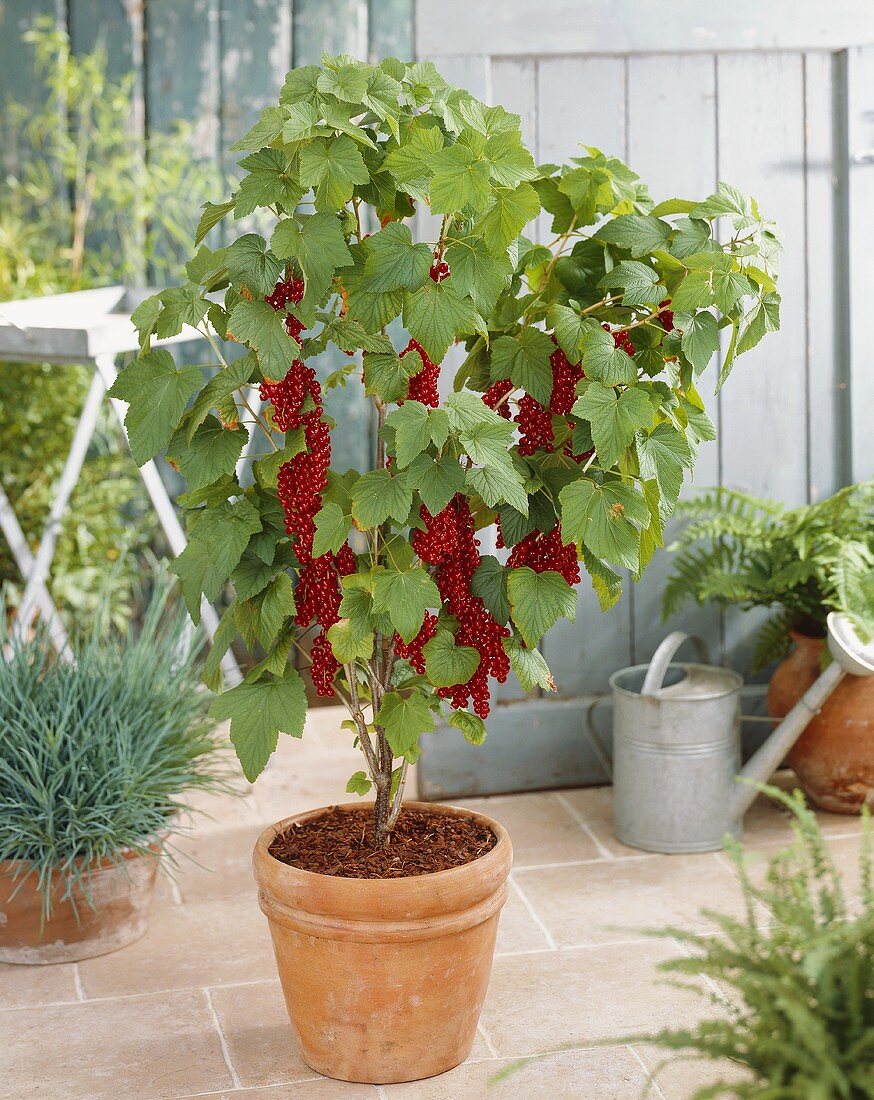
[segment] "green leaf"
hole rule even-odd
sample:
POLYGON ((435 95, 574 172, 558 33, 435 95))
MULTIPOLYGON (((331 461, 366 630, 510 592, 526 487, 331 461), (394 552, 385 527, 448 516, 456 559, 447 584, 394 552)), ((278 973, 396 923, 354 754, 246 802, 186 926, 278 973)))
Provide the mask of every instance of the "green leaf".
POLYGON ((696 374, 700 374, 705 369, 713 355, 719 348, 718 324, 714 315, 706 311, 702 311, 690 316, 688 320, 683 319, 683 331, 681 346, 684 354, 691 363, 696 374))
POLYGON ((320 70, 317 80, 317 87, 319 91, 333 95, 339 100, 351 103, 360 103, 367 91, 369 75, 367 69, 358 63, 351 62, 344 64, 339 64, 336 69, 320 70))
POLYGON ((315 516, 315 532, 312 552, 314 557, 319 557, 328 552, 337 553, 343 545, 347 538, 351 527, 351 517, 345 514, 336 503, 326 503, 315 516))
POLYGON ((373 632, 361 633, 349 618, 341 618, 338 622, 329 628, 327 635, 335 659, 342 664, 353 663, 358 660, 367 661, 372 657, 375 637, 373 632))
POLYGON ((406 643, 412 641, 421 629, 427 608, 438 608, 441 603, 439 591, 434 581, 423 568, 417 566, 406 570, 388 567, 377 572, 374 579, 373 604, 375 611, 387 613, 393 627, 406 643))
POLYGON ((283 625, 287 619, 295 614, 296 608, 291 578, 287 573, 282 572, 273 578, 269 585, 258 595, 255 601, 258 613, 256 628, 258 640, 265 649, 269 649, 272 642, 277 638, 283 625))
POLYGON ((491 136, 485 144, 483 157, 488 166, 491 177, 499 186, 514 187, 524 181, 536 179, 538 172, 530 152, 522 143, 520 130, 508 130, 491 136))
POLYGON ((247 174, 242 180, 236 196, 234 214, 237 219, 248 216, 257 208, 277 204, 287 211, 292 211, 303 196, 306 188, 301 186, 295 168, 295 161, 281 149, 263 148, 238 162, 247 174))
POLYGON ((477 465, 485 465, 493 463, 506 465, 508 461, 508 453, 514 430, 513 424, 499 417, 497 422, 478 423, 462 430, 459 434, 459 441, 466 452, 477 465))
POLYGON ((402 475, 392 476, 389 470, 383 469, 365 473, 355 484, 352 490, 352 513, 357 526, 362 529, 376 527, 387 521, 391 517, 399 523, 407 521, 412 504, 412 493, 402 475))
POLYGON ((353 774, 348 781, 346 787, 346 793, 355 794, 363 797, 369 793, 373 785, 364 771, 358 771, 353 774))
POLYGON ((429 409, 419 401, 404 401, 404 405, 393 411, 386 419, 386 425, 394 431, 394 452, 398 467, 402 469, 408 466, 415 457, 430 445, 429 418, 429 409))
POLYGON ((355 142, 349 136, 343 135, 332 139, 318 138, 304 146, 300 152, 300 180, 306 186, 315 188, 316 198, 315 204, 318 211, 333 213, 340 209, 351 199, 354 185, 367 183, 370 177, 367 168, 355 142))
POLYGON ((426 673, 431 683, 436 687, 451 687, 455 685, 468 683, 479 666, 481 658, 479 652, 473 647, 457 645, 451 631, 440 628, 422 649, 426 663, 426 673))
POLYGON ((540 201, 537 193, 529 183, 524 182, 514 189, 496 188, 493 202, 473 226, 473 232, 481 236, 492 251, 497 255, 505 252, 510 243, 517 238, 528 223, 540 214, 540 201))
POLYGON ((294 669, 288 669, 283 679, 240 684, 219 696, 210 707, 210 714, 218 720, 231 719, 230 736, 246 778, 252 783, 263 770, 270 756, 277 746, 279 731, 295 737, 302 737, 307 708, 304 685, 300 676, 294 669))
POLYGON ((633 257, 649 256, 653 251, 663 248, 671 234, 672 227, 655 216, 645 215, 623 214, 606 221, 595 234, 595 239, 602 240, 629 251, 633 257))
POLYGON ((503 646, 510 660, 511 668, 525 691, 529 692, 536 687, 551 691, 556 691, 556 685, 545 659, 537 648, 522 645, 516 637, 503 638, 503 646))
POLYGON ((485 741, 487 733, 485 723, 479 716, 463 710, 453 710, 447 719, 447 724, 461 731, 466 740, 473 745, 480 745, 485 741))
POLYGON ((502 336, 492 343, 491 370, 493 379, 510 378, 516 386, 523 389, 543 405, 548 405, 552 395, 553 379, 550 356, 556 350, 552 340, 542 331, 531 327, 523 329, 516 337, 502 336))
POLYGON ((159 296, 163 307, 155 325, 155 333, 159 339, 169 338, 181 332, 184 325, 198 326, 209 310, 210 303, 202 297, 200 287, 191 281, 180 287, 171 287, 161 292, 159 296))
POLYGON ((404 323, 413 339, 417 340, 434 363, 441 363, 448 348, 457 335, 473 333, 483 324, 470 300, 458 298, 449 278, 439 283, 427 278, 425 284, 413 293, 408 294, 404 306, 404 323))
POLYGON ((688 214, 696 207, 697 203, 691 200, 687 200, 676 198, 666 200, 654 207, 650 214, 657 218, 678 214, 688 214))
POLYGON ((276 283, 283 273, 284 265, 268 248, 265 239, 258 234, 250 233, 237 238, 226 250, 226 264, 230 276, 235 285, 248 288, 253 294, 262 296, 271 293, 276 283))
POLYGON ((142 466, 168 445, 179 423, 188 400, 203 385, 203 376, 199 367, 192 365, 176 365, 170 352, 165 349, 158 349, 142 355, 121 371, 109 391, 109 396, 126 401, 129 406, 125 419, 132 454, 138 465, 142 466))
POLYGON ((534 648, 546 632, 551 627, 562 617, 575 621, 577 598, 575 589, 556 571, 548 570, 538 573, 528 567, 510 569, 507 575, 508 598, 512 618, 528 648, 534 648))
POLYGON ((444 140, 441 130, 435 126, 429 126, 423 121, 418 123, 414 121, 409 128, 403 142, 386 157, 383 167, 393 176, 401 190, 420 199, 424 199, 431 174, 429 163, 431 155, 443 148, 444 140))
POLYGON ((238 564, 233 571, 230 578, 239 600, 248 600, 259 594, 273 578, 275 572, 275 568, 272 563, 267 563, 252 551, 247 549, 243 554, 238 564))
POLYGON ((421 286, 428 277, 428 273, 434 259, 430 246, 424 243, 413 244, 410 228, 401 222, 391 222, 369 238, 364 270, 365 276, 362 286, 373 293, 384 293, 403 289, 414 290, 421 286))
POLYGON ((228 321, 228 337, 246 344, 256 351, 264 376, 274 381, 283 380, 299 350, 299 345, 286 332, 282 315, 276 311, 263 299, 243 300, 235 304, 228 321))
POLYGON ((683 479, 683 468, 693 468, 694 461, 691 449, 685 437, 668 423, 661 423, 648 435, 638 435, 637 446, 641 475, 645 480, 655 480, 668 513, 678 498, 683 479))
POLYGON ((656 305, 664 299, 667 293, 665 287, 658 282, 658 273, 646 264, 635 260, 627 261, 623 260, 599 280, 598 287, 606 289, 622 289, 622 304, 626 306, 648 306, 656 305))
POLYGON ((617 396, 616 391, 595 381, 588 386, 584 394, 573 406, 572 413, 590 421, 593 439, 601 468, 608 469, 613 467, 633 440, 636 432, 651 425, 653 418, 653 409, 649 399, 641 390, 634 388, 627 389, 617 396))
POLYGON ((690 212, 692 217, 704 219, 734 214, 739 215, 748 215, 752 213, 750 200, 735 188, 723 181, 719 181, 716 192, 700 203, 690 212))
POLYGON ((402 358, 393 353, 367 353, 364 357, 364 378, 365 394, 379 396, 384 403, 393 403, 403 399, 407 392, 410 378, 421 370, 422 364, 421 358, 411 351, 402 358))
POLYGON ((499 430, 503 424, 505 430, 507 422, 484 403, 479 395, 466 391, 458 391, 450 394, 446 397, 445 405, 449 420, 451 429, 456 432, 464 432, 478 425, 485 424, 495 425, 499 430))
POLYGON ((434 729, 434 719, 423 694, 419 691, 414 691, 406 698, 395 692, 390 692, 385 695, 381 706, 375 717, 376 724, 383 728, 391 750, 394 756, 403 756, 416 747, 421 734, 434 729))
POLYGON ((600 609, 607 612, 618 602, 622 592, 622 578, 608 566, 583 546, 581 559, 590 577, 593 590, 598 598, 600 609))
POLYGON ((188 491, 195 491, 210 485, 223 475, 233 473, 248 435, 248 431, 239 429, 233 430, 224 428, 218 419, 209 414, 188 442, 185 430, 178 431, 171 442, 167 458, 174 462, 187 482, 188 491))
POLYGON ((284 108, 271 104, 263 109, 257 122, 249 129, 245 135, 230 147, 234 151, 259 150, 264 147, 268 146, 282 134, 285 117, 284 108))
POLYGON ((713 275, 713 288, 717 307, 723 313, 729 313, 740 299, 755 292, 753 285, 748 277, 740 272, 729 271, 715 271, 713 275))
POLYGON ((449 455, 444 455, 438 460, 432 459, 430 455, 422 454, 413 460, 407 471, 407 483, 410 488, 418 491, 423 502, 433 516, 442 511, 453 497, 464 488, 465 471, 456 459, 449 455))
POLYGON ((598 326, 590 328, 581 336, 582 360, 586 377, 590 379, 603 382, 609 386, 634 383, 637 378, 637 370, 633 357, 628 355, 623 349, 615 346, 613 335, 598 326))
POLYGON ((488 164, 477 158, 472 150, 459 142, 430 155, 429 166, 433 172, 430 187, 430 205, 432 213, 450 214, 468 209, 475 212, 483 209, 489 199, 490 193, 488 164))
POLYGON ((633 569, 638 566, 640 537, 637 525, 649 525, 650 513, 644 498, 631 487, 617 481, 598 484, 587 477, 566 486, 560 493, 562 531, 564 537, 577 543, 581 542, 598 557, 615 564, 633 569))
POLYGON ((509 281, 512 269, 509 258, 504 250, 497 255, 491 252, 485 241, 478 237, 467 237, 449 243, 444 256, 451 270, 453 283, 459 295, 471 297, 477 309, 484 315, 489 314, 494 308, 500 294, 509 281))
POLYGON ((203 211, 195 233, 195 246, 199 245, 207 235, 235 206, 235 199, 219 204, 206 201, 203 205, 203 211))
POLYGON ((554 302, 549 309, 547 319, 554 332, 559 345, 567 358, 573 364, 579 363, 585 348, 584 338, 587 333, 597 330, 604 332, 597 323, 583 316, 576 310, 554 302))
POLYGON ((156 330, 158 318, 163 308, 160 294, 155 294, 144 299, 131 313, 131 320, 138 332, 141 352, 148 350, 150 343, 150 337, 156 330))
POLYGON ((233 603, 223 612, 213 638, 209 652, 204 662, 202 672, 202 681, 210 690, 217 693, 221 690, 223 682, 221 663, 237 634, 236 626, 233 615, 233 603))
POLYGON ((350 266, 354 261, 346 243, 340 222, 334 214, 318 213, 299 221, 291 218, 282 220, 276 225, 271 238, 271 249, 281 259, 295 258, 300 266, 306 281, 307 291, 314 301, 321 301, 330 286, 335 270, 350 266))
POLYGON ((481 497, 490 508, 506 503, 510 505, 525 516, 528 512, 528 498, 523 481, 509 460, 501 464, 493 464, 480 468, 472 468, 467 471, 465 477, 466 485, 481 497))
POLYGON ((471 593, 480 598, 488 611, 502 625, 506 625, 509 620, 509 604, 507 596, 506 570, 493 555, 485 555, 480 558, 480 563, 473 575, 470 584, 471 593))

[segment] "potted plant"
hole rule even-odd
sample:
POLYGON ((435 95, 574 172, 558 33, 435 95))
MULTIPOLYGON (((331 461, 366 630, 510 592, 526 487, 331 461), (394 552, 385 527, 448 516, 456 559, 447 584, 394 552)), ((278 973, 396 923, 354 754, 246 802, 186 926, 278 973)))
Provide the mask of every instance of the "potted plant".
MULTIPOLYGON (((674 611, 687 599, 777 609, 760 629, 754 657, 755 671, 779 659, 768 690, 768 713, 775 719, 783 718, 818 677, 826 654, 826 617, 833 609, 847 612, 864 638, 874 636, 874 482, 846 487, 824 501, 791 510, 737 491, 717 490, 682 505, 682 511, 692 519, 671 548, 679 551, 663 597, 666 615, 674 611)), ((840 683, 789 753, 788 759, 810 800, 831 812, 855 813, 874 800, 874 681, 849 675, 840 683)))
POLYGON ((4 657, 0 662, 0 944, 0 961, 18 963, 67 962, 113 951, 139 938, 146 930, 156 871, 168 833, 178 828, 187 790, 222 788, 213 723, 205 713, 206 692, 196 690, 200 671, 185 614, 166 615, 170 584, 166 579, 156 587, 137 637, 106 633, 101 617, 63 660, 55 659, 43 628, 27 641, 8 633, 1 638, 4 657))
POLYGON ((646 1038, 696 1061, 724 1060, 747 1072, 731 1081, 717 1081, 695 1093, 696 1098, 731 1096, 742 1099, 769 1096, 798 1100, 817 1097, 865 1098, 874 1094, 874 1004, 870 992, 874 985, 874 872, 870 819, 866 813, 860 864, 861 898, 849 906, 842 880, 814 817, 798 791, 791 795, 774 788, 762 788, 791 810, 796 840, 791 848, 770 858, 766 870, 749 865, 739 844, 732 840, 728 848, 736 864, 746 904, 743 917, 705 913, 720 929, 716 936, 674 928, 661 933, 684 944, 686 956, 661 964, 661 969, 689 983, 717 1006, 717 1016, 688 1029, 672 1028, 646 1038), (712 993, 717 985, 725 990, 730 1003, 712 993))
POLYGON ((191 613, 234 586, 205 674, 219 688, 218 661, 238 633, 257 659, 243 683, 218 697, 211 713, 231 720, 231 739, 250 780, 264 768, 281 732, 301 737, 306 711, 304 681, 290 660, 311 640, 309 673, 320 695, 343 699, 363 762, 346 790, 376 796, 371 807, 320 809, 270 826, 257 844, 254 864, 290 1013, 307 1064, 328 1076, 381 1083, 427 1076, 451 1068, 468 1054, 486 988, 511 846, 501 826, 468 811, 403 803, 406 776, 438 714, 474 744, 485 739, 491 683, 514 671, 525 686, 554 687, 536 643, 561 616, 574 617, 581 559, 605 607, 619 598, 621 568, 638 576, 653 554, 700 441, 714 434, 695 383, 717 349, 720 326, 731 331, 721 382, 735 357, 777 324, 774 233, 753 202, 725 184, 701 203, 675 199, 656 207, 635 174, 616 159, 587 148, 570 165, 537 167, 521 140, 518 117, 448 85, 431 64, 329 58, 288 74, 279 99, 241 141, 243 179, 227 202, 206 205, 197 241, 222 219, 261 213, 270 237, 248 232, 216 251, 202 246, 187 268, 188 281, 145 302, 136 315, 143 353, 121 373, 112 394, 130 404, 126 423, 138 462, 166 448, 190 485, 185 497, 190 543, 174 564, 191 613), (373 470, 331 470, 331 424, 323 412, 324 389, 361 384, 377 427, 373 470), (209 380, 197 366, 179 366, 150 340, 178 332, 184 322, 199 328, 220 360, 209 380), (451 393, 441 399, 440 363, 457 340, 468 349, 451 393), (307 361, 331 344, 350 354, 349 365, 321 379, 307 361), (251 431, 258 435, 253 485, 241 486, 235 467, 251 431), (543 208, 552 215, 553 244, 537 246, 521 234, 543 208), (497 523, 506 561, 479 552, 477 532, 497 523), (725 246, 713 239, 714 222, 725 216, 734 230, 725 246), (430 214, 417 244, 407 221, 430 214), (241 359, 224 355, 223 340, 246 345, 241 359))

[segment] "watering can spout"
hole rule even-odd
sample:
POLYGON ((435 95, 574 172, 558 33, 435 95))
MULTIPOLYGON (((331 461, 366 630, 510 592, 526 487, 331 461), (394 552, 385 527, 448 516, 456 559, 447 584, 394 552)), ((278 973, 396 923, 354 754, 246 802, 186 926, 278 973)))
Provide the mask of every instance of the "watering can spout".
POLYGON ((844 676, 848 673, 859 676, 874 676, 874 645, 862 642, 846 615, 831 613, 828 618, 829 648, 834 659, 797 703, 743 768, 738 778, 749 782, 741 782, 732 793, 730 816, 732 820, 740 820, 758 794, 756 783, 767 782, 806 727, 844 676))

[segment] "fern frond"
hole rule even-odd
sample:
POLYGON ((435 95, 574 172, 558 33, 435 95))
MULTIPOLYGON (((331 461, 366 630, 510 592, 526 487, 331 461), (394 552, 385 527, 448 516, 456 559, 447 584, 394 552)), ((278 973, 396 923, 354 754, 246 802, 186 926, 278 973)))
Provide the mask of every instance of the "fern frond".
POLYGON ((755 675, 766 667, 783 659, 789 652, 791 648, 791 639, 789 633, 791 622, 790 617, 784 609, 771 617, 760 629, 757 635, 752 660, 752 670, 755 675))

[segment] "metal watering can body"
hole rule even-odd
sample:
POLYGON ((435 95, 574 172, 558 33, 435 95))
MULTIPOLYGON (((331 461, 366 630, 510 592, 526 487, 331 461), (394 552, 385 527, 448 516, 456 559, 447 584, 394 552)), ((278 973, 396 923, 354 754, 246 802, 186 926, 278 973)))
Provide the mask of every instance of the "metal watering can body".
POLYGON ((615 673, 610 680, 614 707, 613 758, 615 829, 618 839, 631 846, 657 852, 701 852, 721 848, 726 833, 740 834, 740 825, 730 817, 730 794, 741 764, 740 716, 740 691, 744 681, 735 671, 709 666, 703 641, 693 637, 703 661, 698 664, 674 664, 670 661, 687 636, 677 634, 667 638, 649 666, 634 666, 615 673))
MULTIPOLYGON (((613 766, 615 832, 619 840, 630 846, 663 853, 700 852, 722 848, 725 835, 741 836, 743 816, 758 793, 753 783, 738 783, 738 778, 762 782, 768 780, 812 718, 845 675, 874 676, 874 644, 863 644, 846 616, 833 613, 828 616, 829 647, 834 659, 745 766, 741 767, 740 690, 744 681, 735 671, 710 665, 702 639, 676 631, 662 642, 649 665, 634 666, 615 673, 610 680, 614 707, 613 766), (695 644, 703 661, 699 664, 673 664, 672 659, 687 639, 695 644)), ((597 745, 600 741, 590 718, 590 730, 597 745)))

